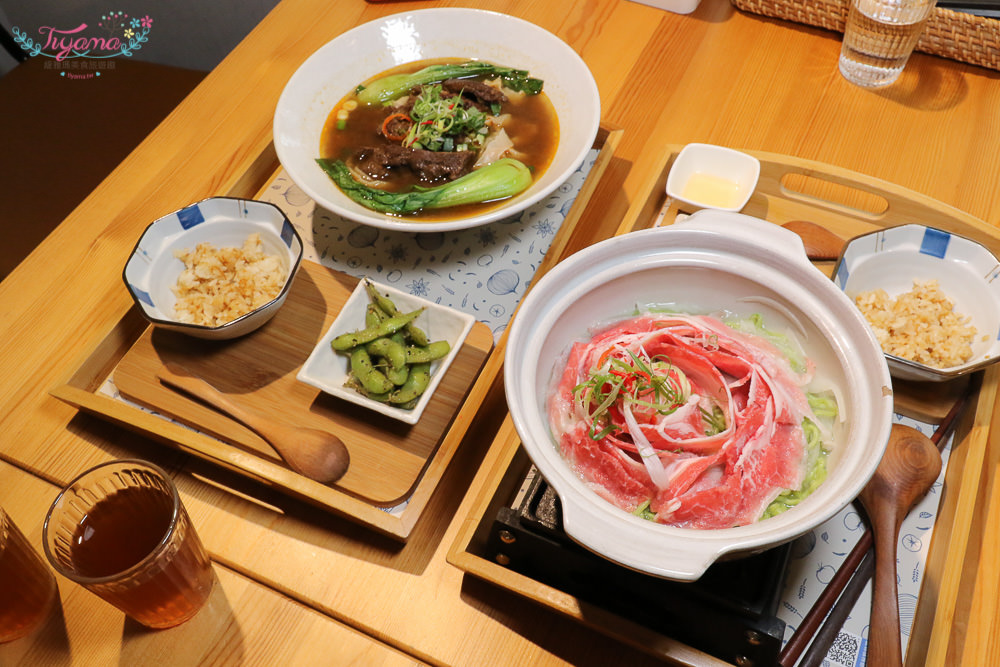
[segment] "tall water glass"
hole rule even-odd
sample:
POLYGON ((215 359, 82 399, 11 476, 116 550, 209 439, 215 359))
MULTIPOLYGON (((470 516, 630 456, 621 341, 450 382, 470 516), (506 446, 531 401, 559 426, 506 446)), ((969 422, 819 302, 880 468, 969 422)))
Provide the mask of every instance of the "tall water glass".
POLYGON ((47 557, 57 572, 87 588, 147 627, 162 628, 174 626, 191 618, 207 601, 215 580, 210 560, 180 499, 172 480, 156 465, 136 460, 120 460, 98 466, 80 475, 54 500, 44 524, 43 546, 47 557))
POLYGON ((55 577, 42 558, 5 512, 0 507, 0 643, 11 641, 27 635, 46 618, 57 595, 55 577))
POLYGON ((896 81, 903 70, 933 11, 937 0, 852 0, 844 35, 839 61, 839 69, 843 76, 854 84, 866 87, 879 87, 888 85, 896 81))

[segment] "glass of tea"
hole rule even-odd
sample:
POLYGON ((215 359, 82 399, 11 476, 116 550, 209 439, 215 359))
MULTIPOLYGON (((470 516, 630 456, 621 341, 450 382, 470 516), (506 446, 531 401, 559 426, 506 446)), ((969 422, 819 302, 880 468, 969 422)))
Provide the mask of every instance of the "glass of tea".
POLYGON ((52 504, 44 524, 43 545, 46 556, 58 573, 82 585, 148 628, 164 628, 178 625, 194 616, 210 595, 215 578, 209 557, 193 526, 171 479, 157 465, 137 460, 119 460, 97 466, 81 474, 64 489, 52 504))
POLYGON ((0 507, 0 592, 0 643, 12 641, 25 636, 33 630, 47 617, 56 594, 57 587, 54 575, 37 552, 5 512, 0 507))

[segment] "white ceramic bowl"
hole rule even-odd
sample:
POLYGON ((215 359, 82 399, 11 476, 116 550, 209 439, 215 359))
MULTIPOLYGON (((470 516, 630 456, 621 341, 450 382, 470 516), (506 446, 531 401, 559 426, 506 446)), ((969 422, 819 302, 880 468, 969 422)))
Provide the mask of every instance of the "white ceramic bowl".
POLYGON ((676 157, 669 173, 666 185, 666 193, 671 198, 686 203, 692 211, 706 208, 724 211, 738 212, 745 206, 755 189, 759 178, 760 164, 758 159, 748 154, 726 147, 708 144, 693 143, 685 146, 676 157))
POLYGON ((972 344, 973 354, 970 360, 958 366, 940 369, 892 355, 886 355, 892 375, 900 379, 924 381, 943 381, 973 372, 1000 359, 1000 270, 1000 262, 990 250, 975 241, 934 228, 916 224, 907 224, 856 237, 847 244, 834 270, 833 279, 853 301, 859 293, 881 288, 891 297, 913 290, 913 280, 937 280, 941 290, 953 301, 955 312, 969 316, 977 334, 972 344))
POLYGON ((530 22, 501 13, 465 8, 432 8, 405 12, 368 22, 341 35, 314 52, 291 77, 279 99, 274 117, 274 143, 280 162, 292 180, 320 206, 346 218, 379 228, 426 232, 465 229, 515 215, 550 194, 577 169, 593 145, 600 123, 600 100, 596 84, 584 61, 564 41, 530 22), (455 57, 484 60, 530 71, 531 75, 544 80, 544 89, 558 116, 560 135, 558 149, 549 167, 527 190, 484 213, 453 221, 423 222, 385 215, 362 207, 343 194, 317 164, 322 126, 333 107, 359 83, 392 67, 417 60, 443 57, 455 57))
POLYGON ((714 561, 728 555, 745 555, 787 542, 827 520, 856 497, 878 465, 888 439, 892 417, 891 381, 884 356, 864 319, 843 292, 807 260, 801 241, 794 233, 747 215, 705 210, 671 226, 634 232, 601 242, 570 256, 541 278, 525 297, 511 325, 505 356, 505 383, 507 400, 514 423, 529 456, 560 497, 566 533, 591 550, 625 566, 654 575, 679 580, 697 580, 714 561), (633 516, 599 497, 567 464, 554 441, 548 425, 547 400, 572 342, 588 339, 592 327, 632 315, 638 306, 672 304, 683 311, 707 313, 724 309, 742 315, 761 313, 767 322, 782 321, 791 312, 805 330, 807 355, 842 388, 840 409, 844 419, 830 457, 828 478, 812 495, 784 513, 750 525, 718 530, 695 530, 662 525, 633 516))
POLYGON ((156 326, 207 339, 229 339, 246 334, 260 327, 275 315, 287 296, 302 258, 303 246, 299 234, 281 210, 270 203, 216 196, 188 206, 158 219, 148 226, 138 241, 123 270, 123 279, 134 301, 146 318, 156 326), (199 243, 208 242, 217 247, 242 247, 248 236, 255 232, 259 234, 266 253, 279 257, 286 274, 284 286, 273 300, 240 318, 219 326, 206 326, 180 322, 174 316, 175 295, 172 291, 185 264, 175 256, 175 251, 194 249, 199 243))
POLYGON ((450 350, 447 356, 432 363, 430 382, 414 408, 406 409, 371 399, 344 385, 349 375, 350 363, 348 355, 335 352, 330 345, 336 336, 364 328, 366 308, 370 300, 362 280, 345 303, 328 331, 315 347, 297 375, 298 380, 339 398, 370 409, 397 420, 410 424, 417 423, 439 384, 456 356, 475 321, 474 317, 461 311, 429 301, 380 283, 372 282, 383 293, 388 295, 400 311, 409 312, 422 307, 425 311, 413 322, 423 330, 431 341, 444 340, 449 342, 450 350))

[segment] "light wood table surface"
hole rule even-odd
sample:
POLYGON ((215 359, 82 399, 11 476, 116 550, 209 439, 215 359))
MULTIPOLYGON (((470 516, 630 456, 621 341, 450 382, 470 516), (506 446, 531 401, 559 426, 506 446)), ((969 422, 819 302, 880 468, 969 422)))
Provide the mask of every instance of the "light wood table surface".
MULTIPOLYGON (((398 651, 221 565, 215 563, 216 583, 205 607, 189 622, 168 631, 149 631, 81 587, 59 576, 59 602, 46 621, 26 637, 0 646, 0 665, 150 665, 325 664, 334 650, 338 659, 350 664, 396 666, 423 664, 402 652, 398 651)), ((0 486, 5 510, 30 541, 40 549, 42 526, 48 506, 58 493, 59 488, 8 463, 0 462, 0 486)))
MULTIPOLYGON (((416 660, 446 664, 643 664, 652 658, 517 597, 463 575, 445 560, 476 490, 474 475, 495 454, 488 448, 504 414, 499 393, 483 409, 420 523, 405 547, 333 516, 297 504, 111 424, 80 414, 48 393, 115 324, 132 305, 119 277, 126 257, 147 222, 196 200, 242 188, 251 191, 262 171, 254 161, 270 143, 272 114, 281 89, 298 65, 319 46, 355 25, 397 11, 437 6, 472 6, 513 14, 543 26, 571 44, 590 66, 601 92, 603 122, 625 133, 570 245, 578 248, 611 234, 657 168, 665 146, 700 141, 821 161, 880 178, 942 201, 995 225, 1000 220, 1000 73, 921 54, 915 54, 898 84, 880 92, 855 88, 837 73, 839 34, 738 12, 721 0, 705 0, 692 15, 681 16, 623 0, 578 2, 499 1, 367 3, 360 0, 284 0, 0 287, 0 473, 0 501, 37 541, 42 515, 57 486, 93 464, 124 455, 151 459, 173 472, 196 526, 216 560, 220 585, 212 612, 186 626, 157 633, 140 632, 63 581, 64 627, 5 649, 0 659, 57 655, 74 664, 155 662, 164 655, 185 662, 283 664, 396 664, 416 660)), ((982 558, 965 594, 982 601, 981 614, 957 621, 949 662, 997 663, 1000 559, 997 555, 1000 503, 990 484, 996 465, 995 453, 984 471, 982 558)))

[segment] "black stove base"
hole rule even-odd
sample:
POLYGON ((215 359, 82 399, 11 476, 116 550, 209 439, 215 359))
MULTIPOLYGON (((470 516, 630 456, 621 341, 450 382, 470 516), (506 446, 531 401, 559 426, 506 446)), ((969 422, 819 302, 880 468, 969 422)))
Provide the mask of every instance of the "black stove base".
POLYGON ((741 559, 715 563, 697 582, 688 583, 665 580, 629 569, 591 552, 568 538, 562 530, 559 501, 540 474, 529 475, 530 484, 517 506, 500 508, 489 539, 490 554, 498 563, 531 578, 713 656, 742 667, 776 665, 786 624, 776 616, 790 551, 789 544, 741 559))

